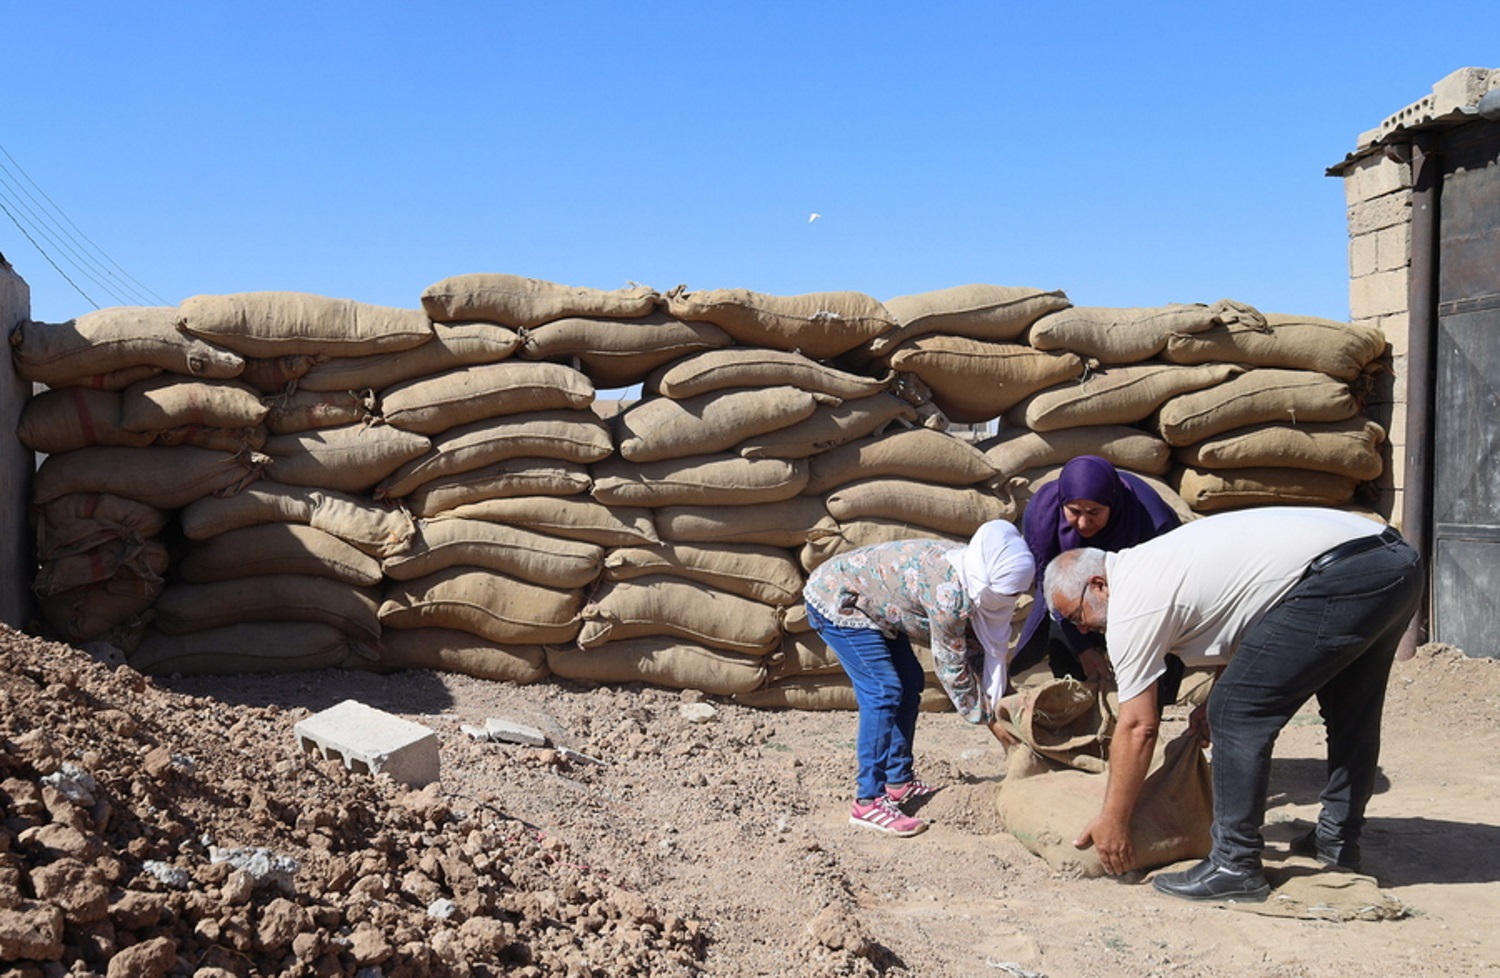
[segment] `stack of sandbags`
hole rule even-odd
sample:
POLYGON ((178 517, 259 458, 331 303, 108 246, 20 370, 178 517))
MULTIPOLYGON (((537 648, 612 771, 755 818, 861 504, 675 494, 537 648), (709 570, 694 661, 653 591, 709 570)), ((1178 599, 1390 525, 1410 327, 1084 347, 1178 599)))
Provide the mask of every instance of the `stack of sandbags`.
POLYGON ((45 456, 35 475, 32 500, 40 566, 33 584, 44 619, 65 639, 76 643, 104 637, 125 648, 140 639, 149 610, 164 584, 170 556, 161 537, 172 511, 208 494, 232 494, 259 476, 266 459, 254 450, 264 439, 264 408, 253 391, 234 379, 246 366, 241 355, 180 331, 175 307, 121 307, 98 311, 62 324, 25 322, 10 334, 14 367, 23 379, 45 387, 24 408, 17 431, 21 444, 45 456))
POLYGON ((48 387, 22 415, 22 442, 47 456, 37 475, 39 587, 49 620, 71 640, 130 632, 135 665, 155 671, 232 671, 348 664, 387 669, 429 667, 527 683, 551 671, 580 680, 690 687, 805 708, 853 705, 846 678, 806 622, 800 591, 808 572, 843 549, 916 536, 963 542, 987 519, 1019 520, 1027 497, 1077 454, 1098 454, 1145 479, 1186 516, 1231 506, 1298 500, 1315 476, 1346 483, 1378 474, 1380 430, 1361 418, 1349 385, 1384 347, 1378 333, 1307 318, 1265 316, 1237 302, 1130 309, 1074 308, 1062 292, 975 284, 879 301, 856 291, 774 296, 743 290, 588 289, 495 273, 446 278, 423 291, 420 312, 287 292, 192 297, 178 309, 110 309, 61 326, 26 325, 11 336, 20 375, 48 387), (639 385, 639 400, 605 405, 595 392, 639 385), (985 428, 1004 418, 995 437, 957 433, 949 421, 985 428))
POLYGON ((1246 365, 1247 372, 1220 386, 1172 399, 1162 405, 1156 423, 1181 467, 1175 477, 1181 495, 1200 513, 1250 506, 1292 503, 1338 505, 1350 502, 1359 483, 1376 479, 1384 471, 1380 450, 1386 434, 1376 423, 1361 416, 1361 405, 1350 386, 1385 349, 1384 336, 1375 328, 1308 317, 1269 314, 1262 329, 1227 323, 1193 335, 1171 337, 1162 358, 1185 365, 1219 358, 1246 365))
POLYGON ((757 688, 766 680, 766 656, 780 648, 784 613, 801 602, 802 575, 789 549, 805 541, 826 513, 820 498, 800 496, 808 481, 808 458, 823 447, 862 437, 908 414, 911 406, 886 392, 886 382, 838 370, 791 350, 731 346, 687 356, 650 372, 643 382, 643 398, 611 419, 618 454, 593 466, 593 498, 610 507, 643 507, 652 513, 661 543, 652 547, 618 548, 605 556, 606 575, 586 607, 576 649, 556 650, 548 659, 554 672, 574 678, 614 681, 638 680, 727 694, 757 688))
POLYGON ((1068 457, 1086 452, 1100 455, 1135 473, 1160 477, 1193 514, 1270 503, 1341 505, 1351 501, 1358 484, 1380 475, 1382 431, 1371 422, 1356 418, 1361 407, 1350 385, 1385 348, 1378 330, 1305 317, 1263 314, 1228 300, 1212 305, 1174 305, 1152 308, 1073 308, 1043 315, 1030 328, 1029 343, 1043 350, 1077 353, 1090 365, 1082 378, 1038 391, 1004 412, 1005 429, 984 447, 1013 483, 1033 492, 1068 457), (1133 429, 1159 441, 1150 446, 1128 431, 1133 429), (1043 451, 1041 441, 1053 442, 1058 451, 1043 451))

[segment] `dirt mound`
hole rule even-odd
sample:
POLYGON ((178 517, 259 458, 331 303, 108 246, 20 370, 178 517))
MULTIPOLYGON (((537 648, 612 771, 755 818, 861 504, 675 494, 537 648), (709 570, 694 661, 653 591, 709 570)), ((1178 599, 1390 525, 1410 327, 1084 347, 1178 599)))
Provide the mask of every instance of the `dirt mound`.
POLYGON ((445 798, 438 786, 407 792, 387 779, 351 776, 339 763, 296 751, 287 726, 307 711, 240 706, 167 691, 129 669, 111 670, 75 648, 43 642, 5 628, 0 634, 0 800, 0 955, 18 976, 63 974, 154 975, 564 975, 592 973, 590 962, 613 962, 623 973, 694 974, 702 954, 701 925, 666 912, 576 860, 562 840, 506 815, 489 800, 445 798))

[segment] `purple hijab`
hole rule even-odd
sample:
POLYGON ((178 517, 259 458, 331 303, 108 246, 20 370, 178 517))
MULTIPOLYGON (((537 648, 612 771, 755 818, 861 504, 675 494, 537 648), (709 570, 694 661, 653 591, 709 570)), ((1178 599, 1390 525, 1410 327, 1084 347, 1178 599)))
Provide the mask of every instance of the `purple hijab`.
POLYGON ((1144 542, 1180 525, 1180 516, 1143 481, 1129 472, 1121 472, 1112 464, 1099 456, 1081 455, 1065 463, 1057 480, 1042 487, 1029 501, 1023 517, 1023 533, 1036 562, 1035 600, 1016 647, 1028 642, 1047 614, 1041 580, 1047 564, 1062 551, 1089 545, 1112 553, 1144 542), (1082 498, 1110 507, 1109 523, 1091 538, 1084 538, 1068 523, 1063 508, 1064 504, 1082 498))

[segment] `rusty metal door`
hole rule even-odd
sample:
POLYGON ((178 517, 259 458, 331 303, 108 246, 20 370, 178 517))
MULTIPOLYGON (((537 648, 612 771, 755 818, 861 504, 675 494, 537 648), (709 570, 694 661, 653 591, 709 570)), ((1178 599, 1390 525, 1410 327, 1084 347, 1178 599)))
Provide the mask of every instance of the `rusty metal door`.
POLYGON ((1450 130, 1442 139, 1443 177, 1440 212, 1432 470, 1432 640, 1455 645, 1470 655, 1500 657, 1500 122, 1478 121, 1450 130))

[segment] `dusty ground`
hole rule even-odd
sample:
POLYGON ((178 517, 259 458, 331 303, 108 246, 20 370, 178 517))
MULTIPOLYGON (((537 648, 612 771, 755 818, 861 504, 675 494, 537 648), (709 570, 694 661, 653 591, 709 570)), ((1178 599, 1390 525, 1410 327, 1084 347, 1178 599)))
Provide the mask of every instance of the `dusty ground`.
MULTIPOLYGON (((554 680, 523 688, 452 675, 343 673, 140 681, 127 669, 110 671, 75 650, 6 633, 0 720, 7 756, 0 878, 35 906, 34 882, 57 853, 37 843, 38 804, 15 802, 29 776, 70 756, 93 771, 113 812, 90 817, 118 864, 107 908, 86 925, 69 918, 59 957, 12 973, 104 974, 100 948, 123 960, 130 945, 156 939, 161 972, 110 968, 109 975, 442 974, 804 976, 1278 976, 1481 976, 1500 970, 1500 662, 1433 645, 1397 665, 1388 701, 1382 784, 1371 808, 1364 864, 1399 919, 1297 919, 1174 900, 1137 884, 1057 876, 1000 827, 992 805, 1004 758, 993 739, 950 714, 924 714, 918 729, 919 773, 946 786, 923 809, 935 826, 917 839, 893 839, 846 826, 855 717, 849 713, 762 712, 710 697, 715 715, 699 722, 683 714, 694 695, 649 688, 590 688, 554 680), (440 736, 443 776, 439 788, 414 796, 296 754, 292 729, 296 720, 350 697, 431 726, 440 736), (204 842, 265 847, 300 860, 294 886, 278 891, 233 884, 204 842), (556 750, 475 741, 459 730, 494 716, 519 720, 604 763, 568 762, 556 750), (118 908, 129 890, 163 894, 169 907, 148 926, 118 908), (193 881, 174 891, 141 873, 146 857, 187 868, 193 881), (441 920, 424 908, 447 895, 459 909, 441 920), (486 914, 505 923, 497 932, 463 919, 486 914)), ((1316 811, 1322 731, 1309 711, 1283 734, 1274 775, 1267 871, 1275 885, 1313 876, 1316 864, 1286 855, 1285 845, 1316 811)), ((1166 734, 1180 730, 1182 714, 1171 711, 1166 734)))

